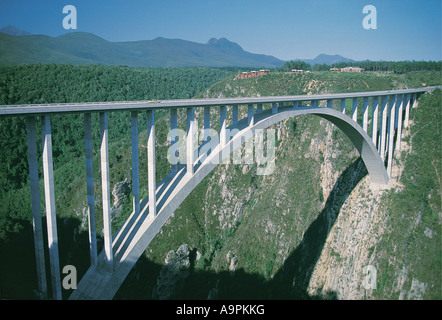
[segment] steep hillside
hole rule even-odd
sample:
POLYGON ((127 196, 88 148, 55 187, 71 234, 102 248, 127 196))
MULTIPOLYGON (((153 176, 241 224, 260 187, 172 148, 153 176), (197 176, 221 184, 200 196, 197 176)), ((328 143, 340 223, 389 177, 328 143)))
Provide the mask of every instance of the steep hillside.
MULTIPOLYGON (((437 145, 440 135, 440 113, 434 116, 432 109, 440 110, 441 93, 437 91, 421 98, 419 108, 412 111, 413 127, 405 133, 404 152, 397 157, 395 171, 396 185, 389 191, 371 189, 365 167, 349 140, 331 124, 313 116, 301 116, 276 125, 277 134, 276 169, 270 176, 256 176, 256 165, 221 165, 196 188, 154 240, 122 286, 116 298, 192 298, 207 299, 256 298, 405 299, 441 299, 440 223, 440 149, 437 145), (367 266, 373 266, 377 272, 376 289, 365 290, 363 284, 367 266)), ((201 95, 207 97, 217 97, 300 94, 405 88, 408 82, 419 81, 417 75, 406 75, 406 79, 386 74, 339 75, 327 73, 313 73, 307 75, 275 74, 256 79, 242 80, 227 79, 216 84, 201 95)))

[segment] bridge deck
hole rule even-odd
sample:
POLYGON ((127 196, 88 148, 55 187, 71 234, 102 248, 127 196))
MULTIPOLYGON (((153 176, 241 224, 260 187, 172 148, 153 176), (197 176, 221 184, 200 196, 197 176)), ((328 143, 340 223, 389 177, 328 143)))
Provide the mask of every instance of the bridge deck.
POLYGON ((40 115, 47 114, 70 113, 102 112, 111 111, 124 111, 156 109, 164 109, 194 107, 202 107, 206 106, 217 107, 225 105, 242 105, 253 104, 276 103, 285 103, 299 101, 312 101, 338 99, 347 99, 351 98, 385 96, 392 95, 422 93, 437 88, 441 88, 442 86, 411 89, 361 92, 332 94, 310 95, 278 96, 239 98, 209 99, 162 100, 158 102, 140 101, 93 102, 75 103, 10 105, 0 105, 0 116, 40 115))

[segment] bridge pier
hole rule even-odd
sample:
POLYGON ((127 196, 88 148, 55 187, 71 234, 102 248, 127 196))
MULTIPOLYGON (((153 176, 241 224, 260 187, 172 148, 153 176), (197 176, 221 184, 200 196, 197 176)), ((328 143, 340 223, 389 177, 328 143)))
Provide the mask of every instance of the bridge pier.
POLYGON ((405 113, 404 128, 408 128, 409 124, 409 117, 411 101, 411 96, 412 95, 408 94, 406 100, 405 113))
POLYGON ((155 142, 155 127, 154 110, 147 110, 147 149, 148 171, 148 183, 149 205, 149 212, 154 218, 157 214, 156 199, 156 165, 155 142))
POLYGON ((187 107, 187 136, 186 140, 187 156, 187 173, 188 175, 192 175, 194 174, 195 150, 195 140, 196 124, 194 118, 194 109, 193 107, 189 107, 188 109, 187 107))
POLYGON ((352 101, 352 117, 353 121, 357 122, 358 108, 358 98, 353 98, 352 101))
POLYGON ((253 126, 255 122, 254 107, 254 106, 255 105, 251 104, 249 105, 248 106, 248 124, 249 126, 253 126))
POLYGON ((372 140, 373 144, 377 147, 379 147, 378 143, 377 145, 377 140, 378 120, 378 116, 379 98, 377 97, 373 97, 372 102, 372 140))
POLYGON ((233 105, 232 110, 232 124, 233 126, 237 126, 238 124, 238 105, 233 105))
POLYGON ((105 270, 110 273, 113 271, 113 260, 112 241, 111 218, 110 192, 109 171, 108 141, 108 123, 107 112, 102 112, 100 115, 100 129, 101 145, 100 149, 101 157, 101 169, 102 191, 103 217, 103 235, 104 239, 105 261, 105 270))
POLYGON ((89 239, 90 257, 91 265, 94 266, 97 264, 97 249, 96 234, 95 211, 94 182, 93 171, 93 163, 92 140, 92 128, 91 113, 85 113, 84 118, 85 140, 85 148, 86 170, 87 201, 88 205, 87 209, 88 217, 88 231, 89 239))
POLYGON ((50 264, 52 289, 53 300, 61 300, 62 297, 61 292, 60 271, 59 262, 58 241, 55 203, 54 182, 52 152, 51 125, 49 114, 42 117, 42 131, 43 153, 43 169, 44 179, 45 201, 48 236, 48 240, 50 264))
POLYGON ((395 117, 396 101, 397 97, 392 95, 390 96, 389 97, 389 110, 390 114, 389 116, 388 137, 388 152, 387 173, 390 178, 392 173, 393 152, 394 148, 393 146, 394 142, 395 124, 395 117))
POLYGON ((177 109, 170 109, 170 140, 171 138, 170 144, 171 142, 170 149, 170 155, 171 171, 173 172, 177 172, 178 168, 178 161, 176 153, 178 149, 178 141, 177 120, 177 109))
POLYGON ((140 212, 140 195, 139 174, 139 152, 138 133, 139 135, 138 128, 138 111, 131 111, 131 149, 132 171, 132 180, 133 210, 137 216, 140 212))
POLYGON ((38 289, 43 299, 47 299, 47 288, 45 266, 44 248, 43 235, 39 184, 37 150, 36 139, 36 120, 34 116, 28 116, 26 119, 27 143, 28 147, 28 154, 29 174, 30 180, 31 200, 33 223, 34 245, 36 261, 37 281, 38 289))
POLYGON ((363 118, 362 122, 363 130, 366 132, 368 132, 368 113, 369 101, 369 97, 364 97, 363 100, 363 118))
POLYGON ((344 115, 346 112, 346 99, 344 98, 345 99, 341 99, 341 111, 344 115))
POLYGON ((383 162, 384 160, 385 162, 385 155, 386 145, 385 147, 386 141, 387 124, 388 110, 388 97, 384 95, 381 99, 381 122, 380 135, 380 148, 379 146, 380 156, 383 162))
POLYGON ((398 97, 398 100, 400 100, 398 107, 397 116, 397 138, 395 146, 396 151, 401 149, 401 142, 402 130, 403 110, 404 96, 402 95, 398 97))

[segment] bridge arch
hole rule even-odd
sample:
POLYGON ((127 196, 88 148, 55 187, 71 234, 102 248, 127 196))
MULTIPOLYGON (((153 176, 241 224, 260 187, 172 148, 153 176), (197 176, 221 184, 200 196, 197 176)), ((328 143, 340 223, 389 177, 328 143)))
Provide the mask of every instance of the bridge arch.
MULTIPOLYGON (((114 270, 112 275, 104 273, 100 274, 95 271, 102 268, 100 267, 89 269, 80 282, 77 290, 71 295, 70 299, 111 299, 115 294, 132 268, 162 227, 179 206, 203 179, 218 165, 219 161, 213 161, 214 158, 227 157, 237 148, 241 147, 243 137, 250 137, 250 133, 254 134, 255 129, 265 129, 281 121, 301 115, 310 114, 316 115, 329 121, 334 124, 344 132, 359 152, 373 183, 388 184, 388 177, 386 169, 377 150, 368 134, 355 122, 349 117, 338 111, 328 108, 319 107, 315 108, 310 107, 300 108, 287 107, 279 109, 277 114, 272 114, 271 110, 266 110, 256 116, 254 124, 249 126, 247 118, 243 119, 234 127, 240 130, 223 148, 216 147, 195 170, 194 174, 187 176, 185 166, 181 166, 176 173, 171 173, 157 186, 157 217, 147 213, 149 207, 147 197, 140 206, 145 209, 138 215, 132 214, 116 234, 113 241, 114 263, 114 270)), ((97 261, 104 261, 103 251, 97 261)))

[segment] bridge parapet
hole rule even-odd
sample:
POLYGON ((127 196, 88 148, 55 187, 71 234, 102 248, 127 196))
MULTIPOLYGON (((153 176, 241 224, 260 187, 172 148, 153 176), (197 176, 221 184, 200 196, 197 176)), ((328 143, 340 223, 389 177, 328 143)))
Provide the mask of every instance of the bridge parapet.
POLYGON ((55 114, 84 113, 85 148, 90 252, 91 266, 70 298, 111 298, 139 257, 167 219, 190 192, 219 162, 224 160, 241 145, 246 138, 254 135, 256 130, 265 129, 282 120, 302 114, 316 114, 332 122, 344 131, 359 151, 372 180, 386 185, 392 172, 393 155, 395 150, 400 150, 402 129, 409 126, 410 109, 417 106, 419 95, 437 87, 427 87, 418 89, 314 95, 216 99, 205 99, 61 104, 0 106, 0 117, 11 116, 26 116, 28 157, 34 228, 34 242, 37 268, 38 288, 44 297, 47 293, 38 172, 38 161, 36 143, 36 117, 42 117, 43 172, 52 290, 54 299, 61 299, 61 288, 52 161, 51 116, 55 114), (107 115, 111 112, 131 112, 131 120, 133 213, 116 233, 112 235, 111 226, 107 115), (100 148, 104 233, 104 251, 98 256, 95 224, 95 203, 92 152, 92 132, 91 113, 100 113, 100 148), (174 159, 167 177, 156 185, 155 113, 158 109, 170 109, 170 138, 169 159, 174 159), (140 199, 138 151, 138 116, 140 112, 147 112, 148 197, 140 199), (178 140, 177 109, 186 109, 185 156, 177 160, 178 140), (211 108, 218 108, 220 121, 216 139, 209 135, 211 108), (203 119, 204 135, 200 146, 197 138, 198 124, 195 118, 195 108, 204 108, 203 119), (239 120, 239 106, 247 106, 247 116, 239 120), (231 121, 227 123, 228 111, 231 121))

